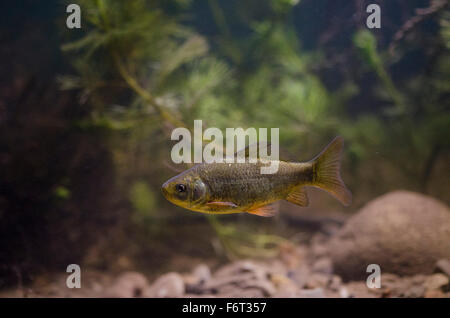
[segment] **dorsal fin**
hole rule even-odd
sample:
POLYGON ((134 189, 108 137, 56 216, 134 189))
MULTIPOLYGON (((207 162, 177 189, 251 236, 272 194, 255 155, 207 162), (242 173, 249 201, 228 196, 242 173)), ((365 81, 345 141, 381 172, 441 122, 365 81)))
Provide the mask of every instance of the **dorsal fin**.
POLYGON ((260 216, 267 217, 271 217, 277 214, 279 209, 279 207, 277 203, 274 203, 258 207, 253 209, 253 208, 248 211, 248 213, 253 214, 260 216))
POLYGON ((286 198, 286 200, 297 205, 302 206, 308 206, 309 202, 309 200, 306 191, 303 186, 300 186, 295 188, 290 192, 286 198))
POLYGON ((234 155, 235 158, 241 156, 245 158, 264 159, 269 158, 268 156, 267 149, 265 152, 266 156, 261 156, 260 151, 261 153, 260 149, 266 149, 270 147, 270 143, 266 141, 260 141, 256 143, 254 143, 244 148, 237 151, 234 155))

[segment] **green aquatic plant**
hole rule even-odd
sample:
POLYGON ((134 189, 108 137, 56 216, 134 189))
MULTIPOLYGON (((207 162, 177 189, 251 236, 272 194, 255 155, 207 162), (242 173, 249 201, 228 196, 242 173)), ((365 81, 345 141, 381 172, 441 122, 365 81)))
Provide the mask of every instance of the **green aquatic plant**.
MULTIPOLYGON (((377 40, 369 30, 360 30, 355 34, 353 42, 363 60, 378 77, 382 88, 387 94, 392 105, 385 105, 383 117, 371 116, 370 121, 373 125, 365 125, 359 131, 367 131, 372 137, 377 136, 378 144, 383 145, 383 156, 388 163, 395 165, 397 170, 409 179, 420 191, 427 192, 433 166, 448 146, 448 142, 450 134, 449 118, 442 103, 442 98, 449 90, 450 84, 448 80, 450 71, 448 62, 449 58, 443 47, 448 46, 448 11, 443 10, 438 18, 440 25, 440 37, 436 40, 439 44, 435 53, 433 62, 429 67, 429 71, 424 75, 419 75, 408 80, 401 89, 393 81, 387 70, 391 63, 398 63, 403 59, 401 54, 392 61, 392 56, 387 52, 377 52, 377 40), (371 133, 370 126, 378 126, 379 133, 371 133), (403 146, 398 146, 400 139, 403 146)), ((347 129, 351 135, 356 130, 347 129)), ((422 21, 421 18, 414 21, 422 21)), ((362 148, 358 152, 363 153, 362 148)), ((379 97, 383 98, 382 92, 379 97)))
POLYGON ((129 198, 133 208, 136 221, 139 222, 151 218, 152 213, 155 209, 156 202, 154 194, 148 185, 145 181, 137 181, 133 183, 130 189, 129 198))
POLYGON ((403 114, 406 110, 406 106, 404 96, 398 91, 386 69, 382 58, 377 50, 377 42, 373 34, 368 30, 359 30, 354 36, 354 44, 361 54, 363 58, 375 72, 379 78, 387 92, 395 107, 387 109, 386 111, 393 115, 398 114, 403 114))
POLYGON ((247 228, 240 229, 233 225, 225 224, 218 221, 217 217, 208 215, 208 219, 218 236, 218 241, 220 242, 223 253, 230 259, 234 259, 242 257, 265 258, 271 258, 276 257, 279 253, 279 247, 282 245, 292 244, 289 240, 280 236, 276 235, 254 232, 251 231, 247 228))
MULTIPOLYGON (((353 47, 362 59, 351 61, 360 72, 343 76, 342 83, 332 90, 318 71, 327 62, 319 50, 303 49, 299 34, 290 16, 294 7, 304 4, 286 0, 233 2, 224 10, 223 2, 211 0, 204 4, 214 25, 209 25, 212 35, 202 35, 196 28, 188 5, 181 1, 153 1, 135 0, 125 1, 80 1, 85 19, 83 29, 61 47, 71 59, 75 75, 60 77, 63 89, 79 89, 80 104, 90 108, 89 118, 75 124, 83 130, 96 129, 102 131, 114 157, 118 186, 135 211, 153 210, 146 219, 162 221, 178 216, 157 194, 152 205, 145 198, 149 192, 156 194, 167 176, 170 133, 173 127, 192 127, 194 119, 202 119, 205 126, 223 129, 229 127, 280 127, 280 142, 283 158, 294 161, 309 160, 336 135, 341 134, 346 142, 343 163, 343 173, 355 195, 355 208, 367 199, 396 187, 405 187, 426 191, 434 165, 448 144, 448 116, 443 115, 443 96, 448 93, 448 55, 436 54, 436 63, 427 76, 417 76, 399 83, 391 77, 391 65, 402 61, 402 55, 392 58, 370 30, 361 30, 354 33, 353 47), (350 101, 369 92, 372 99, 369 106, 378 105, 382 110, 355 111, 350 101), (360 73, 374 73, 374 87, 365 88, 358 77, 360 73), (144 179, 148 188, 136 187, 144 179)), ((239 230, 224 230, 210 220, 220 238, 225 232, 228 238, 249 235, 239 230)), ((439 43, 448 44, 448 19, 442 14, 439 43)))
MULTIPOLYGON (((210 123, 216 125, 222 121, 224 127, 229 124, 230 117, 220 113, 234 104, 234 110, 230 110, 230 116, 234 112, 242 123, 242 113, 235 102, 227 97, 234 88, 230 70, 227 64, 208 54, 208 45, 203 37, 177 23, 175 19, 166 15, 161 8, 141 0, 122 2, 99 0, 94 2, 86 1, 81 4, 88 11, 87 20, 89 24, 85 35, 78 39, 62 46, 62 50, 74 57, 74 66, 79 76, 61 77, 62 87, 66 89, 79 88, 84 100, 94 107, 91 124, 103 127, 113 132, 111 143, 121 180, 140 178, 144 175, 151 174, 154 169, 149 169, 145 161, 156 154, 151 149, 159 145, 150 143, 144 148, 145 140, 162 133, 169 138, 167 127, 189 127, 188 123, 204 114, 212 114, 212 108, 217 107, 215 112, 220 115, 210 123), (116 105, 119 100, 125 101, 124 105, 116 105), (124 94, 133 97, 124 99, 124 94), (222 85, 222 92, 217 88, 222 85)), ((129 198, 134 210, 137 221, 152 218, 149 212, 155 208, 155 202, 150 187, 140 181, 131 183, 129 198)), ((234 231, 235 235, 239 236, 243 233, 234 231)), ((126 183, 121 186, 129 187, 126 183)))

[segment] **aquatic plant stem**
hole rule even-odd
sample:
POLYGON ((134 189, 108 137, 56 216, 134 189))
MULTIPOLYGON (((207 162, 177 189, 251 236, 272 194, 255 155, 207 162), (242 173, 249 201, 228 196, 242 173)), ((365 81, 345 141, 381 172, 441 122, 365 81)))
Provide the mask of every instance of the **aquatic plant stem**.
MULTIPOLYGON (((222 226, 215 216, 208 216, 207 220, 216 233, 222 245, 225 249, 227 258, 234 259, 232 254, 239 255, 245 255, 253 257, 273 257, 277 252, 277 246, 286 240, 274 235, 252 234, 245 238, 233 228, 222 226), (243 239, 249 243, 253 242, 253 247, 247 246, 237 243, 243 239), (276 247, 270 248, 266 247, 273 244, 276 247), (236 238, 236 242, 233 242, 233 238, 236 238)), ((175 117, 165 110, 163 106, 156 102, 152 94, 141 86, 135 77, 130 74, 118 54, 114 51, 113 56, 114 62, 120 75, 130 88, 155 109, 163 119, 174 127, 187 127, 184 122, 175 117)))
POLYGON ((175 127, 187 127, 184 123, 164 109, 163 106, 159 105, 154 98, 151 93, 144 89, 132 75, 128 71, 117 53, 113 53, 114 62, 120 74, 126 83, 143 99, 147 102, 159 113, 161 117, 175 127))

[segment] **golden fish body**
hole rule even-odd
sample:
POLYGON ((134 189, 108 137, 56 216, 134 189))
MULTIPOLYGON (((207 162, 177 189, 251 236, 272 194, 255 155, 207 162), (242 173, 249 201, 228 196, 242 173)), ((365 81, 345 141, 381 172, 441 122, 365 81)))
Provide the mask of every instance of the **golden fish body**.
POLYGON ((343 145, 342 137, 338 137, 318 156, 309 162, 301 163, 279 161, 277 173, 270 174, 261 174, 261 168, 268 165, 267 161, 257 160, 255 164, 250 162, 240 163, 205 163, 199 164, 168 180, 162 187, 163 193, 168 200, 175 204, 190 210, 206 213, 220 214, 246 212, 264 216, 269 216, 276 213, 276 208, 272 203, 283 199, 301 206, 308 206, 308 198, 303 186, 316 186, 329 192, 346 205, 350 204, 351 195, 343 183, 339 175, 340 157, 343 145))

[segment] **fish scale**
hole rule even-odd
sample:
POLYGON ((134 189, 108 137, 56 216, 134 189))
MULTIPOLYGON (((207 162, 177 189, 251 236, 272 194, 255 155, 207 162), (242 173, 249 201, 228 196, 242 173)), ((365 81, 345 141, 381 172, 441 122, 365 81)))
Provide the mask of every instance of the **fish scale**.
POLYGON ((307 178, 308 174, 306 171, 312 168, 311 164, 301 163, 292 163, 280 161, 277 173, 273 174, 261 174, 260 169, 265 164, 259 163, 255 164, 251 163, 222 163, 202 164, 197 166, 197 171, 200 177, 211 190, 211 200, 228 200, 244 205, 249 206, 253 204, 255 199, 259 199, 265 202, 276 200, 280 195, 286 195, 290 189, 297 186, 303 182, 305 185, 311 181, 307 178))

